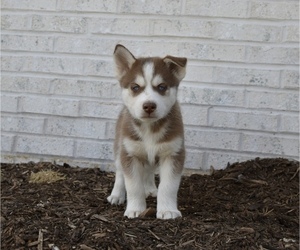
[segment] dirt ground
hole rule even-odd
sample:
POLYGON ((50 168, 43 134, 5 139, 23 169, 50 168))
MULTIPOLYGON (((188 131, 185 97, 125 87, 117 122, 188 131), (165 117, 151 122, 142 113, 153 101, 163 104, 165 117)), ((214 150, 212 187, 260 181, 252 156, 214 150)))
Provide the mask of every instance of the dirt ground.
POLYGON ((81 249, 85 250, 98 249, 268 249, 299 249, 299 162, 291 161, 284 159, 256 159, 250 161, 228 165, 225 170, 214 171, 211 175, 192 175, 188 177, 183 177, 179 193, 178 203, 183 217, 173 220, 161 220, 155 219, 156 200, 152 198, 147 199, 149 210, 143 218, 129 219, 123 217, 125 206, 111 206, 106 200, 113 186, 114 177, 113 173, 102 172, 98 169, 90 169, 74 168, 67 165, 59 166, 51 163, 1 164, 1 249, 51 249, 55 250, 72 249, 81 249), (61 174, 59 181, 52 183, 30 183, 29 179, 32 173, 37 173, 42 170, 53 170, 61 174))

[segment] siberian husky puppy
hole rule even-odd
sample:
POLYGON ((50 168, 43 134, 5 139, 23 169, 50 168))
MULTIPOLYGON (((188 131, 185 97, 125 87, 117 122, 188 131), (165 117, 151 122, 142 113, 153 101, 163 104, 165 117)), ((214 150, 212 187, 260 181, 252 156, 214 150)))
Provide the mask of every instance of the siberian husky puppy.
POLYGON ((146 197, 150 195, 157 198, 157 210, 156 217, 160 219, 168 219, 180 217, 181 213, 177 207, 177 193, 179 188, 185 156, 183 123, 179 105, 177 101, 177 91, 180 81, 185 77, 187 58, 168 56, 163 58, 155 57, 137 58, 127 49, 121 45, 117 45, 114 52, 114 60, 116 65, 117 77, 120 83, 124 107, 119 116, 116 127, 116 136, 114 146, 116 173, 115 183, 111 195, 106 199, 112 204, 122 204, 127 198, 127 206, 124 215, 130 218, 138 217, 146 208, 146 197), (157 189, 155 182, 154 173, 158 169, 160 181, 157 189))

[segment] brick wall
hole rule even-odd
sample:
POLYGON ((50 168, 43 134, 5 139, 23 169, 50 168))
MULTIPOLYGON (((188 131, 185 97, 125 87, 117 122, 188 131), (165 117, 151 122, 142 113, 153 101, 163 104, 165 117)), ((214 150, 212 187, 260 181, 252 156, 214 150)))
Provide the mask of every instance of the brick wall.
POLYGON ((298 51, 299 33, 298 21, 299 13, 298 0, 146 0, 142 1, 124 0, 33 0, 29 1, 15 0, 2 0, 2 64, 1 103, 2 107, 1 132, 2 162, 22 162, 48 160, 83 166, 100 166, 104 169, 110 169, 113 158, 112 148, 115 122, 122 105, 119 86, 115 79, 112 55, 115 44, 120 43, 126 46, 137 56, 163 56, 167 54, 189 58, 186 78, 180 87, 179 95, 185 123, 187 153, 186 168, 207 170, 212 165, 217 169, 225 167, 227 163, 259 157, 285 157, 298 159, 299 147, 299 93, 298 51))

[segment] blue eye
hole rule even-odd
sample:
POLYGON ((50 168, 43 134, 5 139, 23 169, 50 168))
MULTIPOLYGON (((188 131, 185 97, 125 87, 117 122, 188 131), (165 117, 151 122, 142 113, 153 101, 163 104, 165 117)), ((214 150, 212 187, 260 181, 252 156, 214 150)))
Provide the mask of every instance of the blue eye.
POLYGON ((161 84, 157 86, 158 90, 161 92, 165 92, 167 90, 167 86, 165 84, 161 84))
POLYGON ((135 92, 139 91, 140 87, 139 85, 135 84, 134 83, 131 87, 131 89, 134 93, 135 92))

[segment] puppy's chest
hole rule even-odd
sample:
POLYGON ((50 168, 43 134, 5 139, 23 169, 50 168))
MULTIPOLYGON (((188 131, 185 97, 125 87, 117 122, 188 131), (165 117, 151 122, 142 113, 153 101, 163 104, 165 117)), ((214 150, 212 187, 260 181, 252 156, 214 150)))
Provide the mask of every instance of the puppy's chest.
POLYGON ((136 157, 143 161, 147 161, 150 165, 154 165, 157 161, 176 154, 182 147, 182 137, 177 137, 170 141, 166 142, 160 140, 162 133, 152 133, 148 131, 140 131, 140 140, 133 140, 129 138, 124 138, 124 145, 128 155, 136 157))

